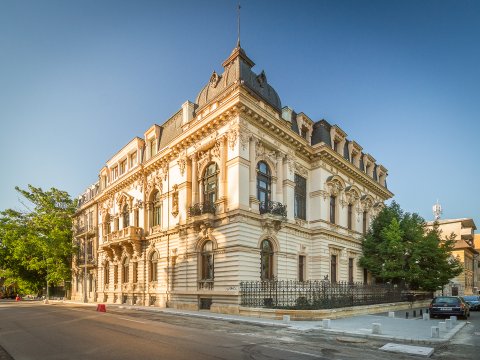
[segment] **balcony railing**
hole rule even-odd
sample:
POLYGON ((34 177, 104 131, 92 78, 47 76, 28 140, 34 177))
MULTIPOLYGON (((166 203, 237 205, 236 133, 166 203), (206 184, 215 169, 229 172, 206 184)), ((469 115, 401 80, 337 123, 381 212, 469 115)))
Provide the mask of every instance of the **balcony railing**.
POLYGON ((285 217, 287 216, 287 206, 279 202, 273 201, 268 201, 264 202, 260 202, 259 207, 260 214, 270 213, 271 214, 280 216, 285 217))
POLYGON ((209 202, 205 202, 203 203, 198 203, 193 205, 189 207, 189 215, 192 216, 197 216, 209 213, 210 214, 215 214, 216 208, 214 203, 209 202))
POLYGON ((127 239, 132 240, 140 240, 142 237, 143 233, 143 229, 139 227, 130 226, 110 233, 106 236, 108 242, 127 239))
POLYGON ((198 290, 213 290, 214 288, 214 281, 212 280, 199 280, 198 283, 198 290))
POLYGON ((77 236, 86 233, 95 233, 97 227, 93 225, 83 225, 81 226, 76 226, 75 228, 75 232, 77 236))

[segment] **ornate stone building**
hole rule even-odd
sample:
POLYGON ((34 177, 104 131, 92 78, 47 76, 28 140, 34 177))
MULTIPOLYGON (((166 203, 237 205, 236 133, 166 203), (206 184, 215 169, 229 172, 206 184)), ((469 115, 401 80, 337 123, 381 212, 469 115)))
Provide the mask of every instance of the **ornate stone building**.
POLYGON ((95 231, 77 232, 75 240, 88 243, 90 234, 94 234, 93 257, 91 266, 77 257, 73 263, 73 298, 93 301, 162 306, 192 309, 205 308, 220 312, 237 312, 239 307, 239 282, 248 280, 290 279, 294 280, 321 279, 356 282, 368 280, 368 274, 357 264, 361 251, 361 237, 373 217, 393 194, 386 187, 387 169, 380 165, 339 127, 324 120, 314 122, 305 114, 282 106, 278 95, 269 83, 264 71, 257 75, 252 69, 254 63, 238 45, 224 62, 221 75, 214 72, 194 103, 188 101, 162 125, 154 125, 140 138, 135 138, 109 160, 100 172, 94 196, 81 202, 75 221, 80 226, 89 212, 93 210, 95 231))

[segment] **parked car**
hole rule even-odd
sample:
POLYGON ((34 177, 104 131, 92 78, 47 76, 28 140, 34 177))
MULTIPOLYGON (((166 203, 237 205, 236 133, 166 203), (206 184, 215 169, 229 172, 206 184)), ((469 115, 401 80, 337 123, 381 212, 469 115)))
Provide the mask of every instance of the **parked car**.
POLYGON ((464 301, 469 305, 471 311, 475 311, 480 310, 480 296, 476 295, 472 295, 470 296, 463 296, 464 301))
POLYGON ((463 299, 462 297, 456 296, 440 296, 433 299, 430 304, 429 309, 430 318, 434 318, 436 316, 457 316, 460 318, 467 319, 470 315, 470 309, 467 303, 463 299))

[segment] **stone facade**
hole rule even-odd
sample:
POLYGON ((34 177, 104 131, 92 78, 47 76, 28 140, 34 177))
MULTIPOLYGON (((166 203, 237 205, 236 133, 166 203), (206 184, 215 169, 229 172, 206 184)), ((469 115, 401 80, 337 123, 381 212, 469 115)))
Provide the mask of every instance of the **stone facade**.
POLYGON ((189 309, 207 308, 221 312, 239 312, 239 282, 249 280, 290 279, 294 280, 327 279, 334 281, 367 281, 369 276, 357 265, 361 252, 361 236, 386 199, 393 195, 386 187, 387 170, 354 141, 349 140, 342 129, 323 120, 314 123, 308 116, 281 105, 279 96, 267 81, 265 73, 255 74, 252 69, 254 62, 237 46, 223 64, 224 72, 220 75, 214 72, 194 103, 186 101, 181 109, 162 125, 154 125, 146 131, 143 138, 135 138, 115 155, 100 172, 95 194, 81 202, 74 220, 79 227, 93 211, 95 232, 76 232, 74 242, 88 242, 91 234, 95 240, 91 265, 80 262, 80 255, 73 260, 72 298, 93 301, 175 307, 189 309), (90 280, 94 290, 85 292, 82 284, 90 280))

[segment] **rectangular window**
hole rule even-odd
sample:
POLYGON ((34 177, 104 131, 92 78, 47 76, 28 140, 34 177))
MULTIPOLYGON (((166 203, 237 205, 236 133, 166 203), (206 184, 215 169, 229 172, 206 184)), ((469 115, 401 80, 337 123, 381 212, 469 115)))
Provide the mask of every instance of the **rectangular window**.
POLYGON ((352 204, 348 204, 348 229, 352 230, 353 226, 353 206, 352 204))
POLYGON ((334 224, 336 223, 336 197, 332 195, 331 197, 330 195, 330 222, 334 224))
POLYGON ((363 222, 362 220, 363 224, 362 228, 363 230, 363 234, 366 234, 367 232, 367 213, 365 210, 363 213, 363 222))
POLYGON ((306 179, 303 177, 295 174, 294 181, 295 179, 295 196, 294 198, 295 204, 294 208, 295 212, 294 217, 301 219, 306 220, 306 179))
POLYGON ((350 284, 353 284, 354 280, 354 260, 353 258, 349 258, 348 269, 348 280, 350 284))
POLYGON ((331 281, 332 283, 336 283, 337 281, 337 255, 331 255, 331 281))
POLYGON ((104 284, 109 284, 109 265, 106 265, 104 269, 104 284))
POLYGON ((364 284, 367 284, 368 282, 368 271, 365 267, 363 270, 363 280, 364 284))
POLYGON ((335 152, 339 152, 339 143, 338 141, 334 141, 334 150, 335 152))
POLYGON ((306 257, 307 256, 301 255, 300 254, 298 261, 298 281, 302 282, 305 281, 305 269, 306 261, 305 263, 306 257))
POLYGON ((123 175, 126 171, 127 164, 127 160, 126 159, 124 160, 120 163, 120 175, 123 175))
POLYGON ((302 138, 307 139, 308 129, 306 127, 302 127, 301 132, 301 134, 302 138))
POLYGON ((118 166, 115 166, 112 170, 112 180, 116 180, 118 177, 118 166))
POLYGON ((137 151, 136 151, 130 155, 130 168, 131 168, 137 164, 137 151))
POLYGON ((114 221, 114 231, 118 231, 119 229, 119 218, 115 218, 114 221))
POLYGON ((136 209, 134 211, 134 226, 137 227, 139 226, 139 211, 140 210, 136 209))
POLYGON ((137 262, 133 262, 133 283, 137 283, 138 281, 138 264, 137 262))
POLYGON ((150 157, 153 157, 156 153, 156 145, 155 147, 156 143, 155 140, 151 140, 149 144, 150 150, 150 157))

